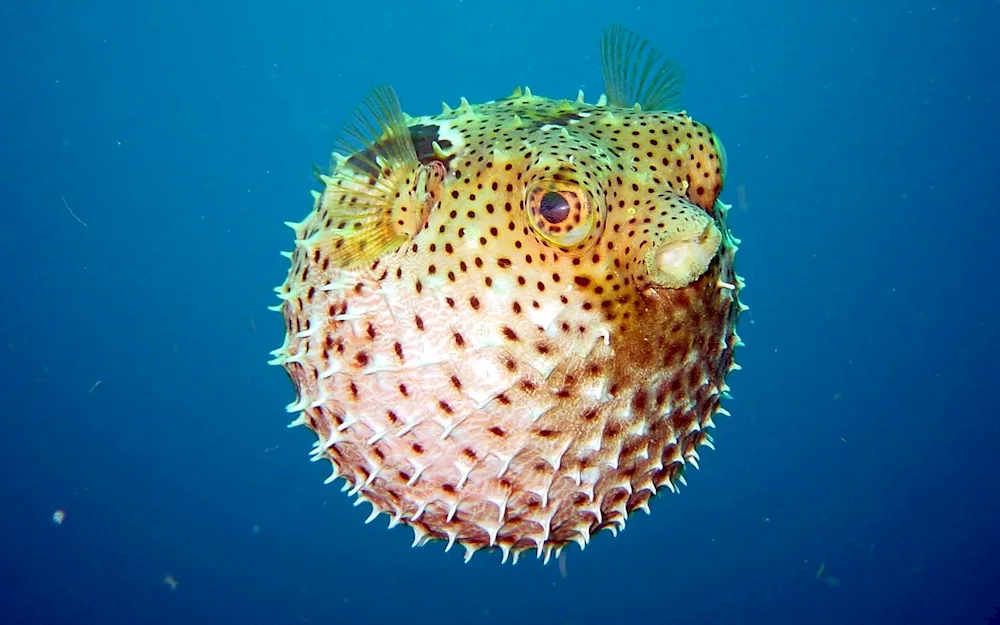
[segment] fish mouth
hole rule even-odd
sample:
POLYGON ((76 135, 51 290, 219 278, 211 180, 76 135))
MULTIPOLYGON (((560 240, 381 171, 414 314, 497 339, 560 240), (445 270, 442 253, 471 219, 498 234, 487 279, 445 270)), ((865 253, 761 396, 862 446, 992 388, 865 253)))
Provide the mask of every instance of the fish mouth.
POLYGON ((651 278, 659 285, 666 288, 684 288, 705 274, 717 254, 722 242, 722 234, 712 219, 708 219, 700 230, 693 233, 677 233, 663 241, 648 254, 646 262, 651 278))

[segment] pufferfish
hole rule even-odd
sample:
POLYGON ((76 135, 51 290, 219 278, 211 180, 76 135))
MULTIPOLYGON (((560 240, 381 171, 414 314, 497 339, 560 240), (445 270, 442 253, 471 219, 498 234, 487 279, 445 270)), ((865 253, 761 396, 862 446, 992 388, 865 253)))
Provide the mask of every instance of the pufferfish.
POLYGON ((734 270, 735 240, 726 225, 727 206, 719 200, 727 167, 721 143, 709 128, 675 109, 684 74, 644 40, 618 25, 605 30, 600 46, 607 93, 595 104, 537 97, 527 89, 497 101, 444 109, 438 116, 408 117, 390 87, 374 88, 347 131, 344 154, 336 153, 308 218, 297 224, 288 278, 277 290, 287 335, 271 362, 284 367, 297 389, 292 426, 305 425, 317 435, 312 459, 326 458, 350 495, 372 506, 370 521, 385 513, 389 525, 412 527, 415 547, 435 539, 464 546, 467 559, 479 549, 500 550, 505 561, 530 549, 547 560, 571 542, 584 547, 602 528, 616 532, 660 490, 676 491, 688 466, 699 467, 699 447, 714 448, 708 431, 728 394, 727 374, 733 370, 742 281, 734 270))

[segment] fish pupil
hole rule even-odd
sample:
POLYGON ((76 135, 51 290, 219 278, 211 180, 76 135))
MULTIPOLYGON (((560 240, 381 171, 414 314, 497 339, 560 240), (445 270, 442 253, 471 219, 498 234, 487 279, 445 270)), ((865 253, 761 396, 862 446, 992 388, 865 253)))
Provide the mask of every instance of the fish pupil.
POLYGON ((539 208, 540 215, 549 223, 554 224, 560 223, 568 217, 570 212, 570 207, 568 202, 560 193, 554 192, 548 192, 542 196, 539 208))

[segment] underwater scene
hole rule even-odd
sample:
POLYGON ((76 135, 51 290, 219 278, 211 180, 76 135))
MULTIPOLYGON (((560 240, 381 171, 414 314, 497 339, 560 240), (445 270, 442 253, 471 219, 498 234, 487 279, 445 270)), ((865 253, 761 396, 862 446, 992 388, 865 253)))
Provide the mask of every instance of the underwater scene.
POLYGON ((653 3, 439 0, 423 3, 63 3, 44 0, 0 5, 0 190, 6 219, 0 230, 3 271, 0 529, 0 624, 287 623, 762 625, 1000 624, 1000 402, 993 390, 1000 330, 992 280, 997 196, 1000 2, 653 3))

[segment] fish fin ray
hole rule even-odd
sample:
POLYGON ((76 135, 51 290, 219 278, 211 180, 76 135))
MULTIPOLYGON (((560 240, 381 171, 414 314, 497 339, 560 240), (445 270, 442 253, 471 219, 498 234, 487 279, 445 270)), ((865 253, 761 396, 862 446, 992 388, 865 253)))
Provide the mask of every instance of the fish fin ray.
POLYGON ((609 104, 618 107, 629 108, 637 104, 644 110, 678 110, 685 79, 683 70, 677 63, 664 56, 646 40, 620 25, 613 25, 604 31, 601 42, 601 59, 609 104))
POLYGON ((348 161, 351 166, 369 173, 375 173, 388 166, 412 166, 419 163, 416 152, 405 118, 394 89, 387 85, 378 85, 368 94, 362 104, 355 111, 354 122, 346 127, 338 151, 352 156, 348 161))

